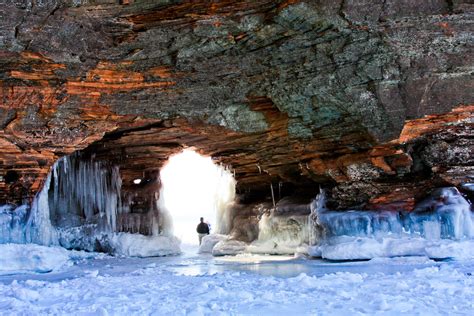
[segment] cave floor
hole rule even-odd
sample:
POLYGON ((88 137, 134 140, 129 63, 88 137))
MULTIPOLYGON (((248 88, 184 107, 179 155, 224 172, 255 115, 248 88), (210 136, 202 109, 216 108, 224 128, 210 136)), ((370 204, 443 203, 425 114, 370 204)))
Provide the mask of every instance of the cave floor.
POLYGON ((433 261, 425 257, 405 257, 346 262, 333 262, 283 256, 267 256, 247 255, 215 258, 209 255, 199 255, 188 248, 183 255, 175 257, 133 258, 115 258, 107 256, 81 259, 66 267, 50 273, 14 273, 0 276, 0 314, 17 314, 28 315, 47 314, 116 315, 128 314, 137 315, 199 315, 258 314, 262 315, 307 314, 330 314, 335 315, 383 313, 388 314, 469 314, 474 307, 474 265, 473 261, 433 261))

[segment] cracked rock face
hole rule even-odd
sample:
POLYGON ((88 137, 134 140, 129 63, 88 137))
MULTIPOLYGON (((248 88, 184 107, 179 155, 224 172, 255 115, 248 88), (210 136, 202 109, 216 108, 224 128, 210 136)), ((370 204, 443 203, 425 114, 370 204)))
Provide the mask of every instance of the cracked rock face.
POLYGON ((239 191, 244 197, 253 192, 262 199, 269 198, 269 183, 281 183, 294 193, 316 190, 319 184, 330 187, 329 201, 334 208, 412 208, 415 201, 433 187, 450 184, 462 187, 472 175, 474 81, 473 76, 473 6, 470 0, 396 1, 309 0, 206 1, 2 1, 0 7, 0 203, 23 203, 39 190, 50 167, 61 156, 80 150, 119 166, 124 183, 145 172, 156 173, 170 155, 190 146, 234 169, 239 191))

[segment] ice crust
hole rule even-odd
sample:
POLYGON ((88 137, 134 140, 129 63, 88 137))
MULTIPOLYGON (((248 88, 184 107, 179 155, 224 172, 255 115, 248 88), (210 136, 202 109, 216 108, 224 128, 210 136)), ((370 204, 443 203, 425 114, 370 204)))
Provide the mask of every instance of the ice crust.
POLYGON ((308 252, 310 256, 333 260, 358 260, 387 257, 412 256, 424 256, 435 259, 457 258, 462 259, 470 259, 474 258, 474 240, 461 240, 461 241, 442 239, 438 240, 429 240, 420 237, 416 238, 407 237, 401 238, 390 238, 388 237, 380 239, 365 237, 341 236, 328 239, 320 245, 309 247, 308 252))

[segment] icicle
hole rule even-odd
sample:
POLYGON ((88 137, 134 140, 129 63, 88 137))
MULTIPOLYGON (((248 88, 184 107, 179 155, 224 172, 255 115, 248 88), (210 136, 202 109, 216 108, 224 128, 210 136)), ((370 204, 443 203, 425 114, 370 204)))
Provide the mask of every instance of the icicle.
POLYGON ((276 207, 275 199, 274 194, 273 185, 274 184, 270 183, 271 193, 273 205, 274 210, 276 207))

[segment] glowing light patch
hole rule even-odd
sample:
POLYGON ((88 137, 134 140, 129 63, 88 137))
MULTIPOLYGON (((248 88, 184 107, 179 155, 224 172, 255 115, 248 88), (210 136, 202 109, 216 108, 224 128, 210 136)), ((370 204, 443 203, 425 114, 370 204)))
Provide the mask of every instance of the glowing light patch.
POLYGON ((204 217, 204 221, 211 225, 211 234, 226 225, 225 211, 228 204, 234 200, 235 194, 235 181, 231 173, 220 166, 213 163, 211 158, 202 156, 191 150, 184 150, 183 152, 171 157, 161 171, 161 179, 163 186, 161 197, 166 208, 170 213, 173 220, 174 234, 185 243, 198 244, 198 238, 196 230, 200 217, 204 217))
POLYGON ((143 181, 140 179, 134 179, 133 182, 135 184, 139 184, 143 181))

